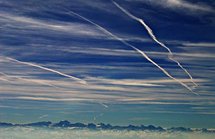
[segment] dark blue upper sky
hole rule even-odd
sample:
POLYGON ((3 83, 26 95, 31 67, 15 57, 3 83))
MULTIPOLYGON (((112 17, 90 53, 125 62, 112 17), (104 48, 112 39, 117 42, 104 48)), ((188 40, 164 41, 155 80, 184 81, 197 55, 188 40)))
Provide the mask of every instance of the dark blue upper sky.
POLYGON ((215 74, 215 54, 215 2, 211 0, 120 0, 115 1, 118 5, 150 27, 158 41, 165 44, 173 53, 175 58, 190 74, 197 85, 194 89, 192 81, 186 72, 176 63, 168 58, 168 51, 151 38, 144 25, 129 16, 118 7, 110 0, 45 0, 24 0, 20 1, 14 0, 0 0, 0 111, 0 121, 22 123, 46 120, 56 121, 65 119, 77 122, 102 122, 121 125, 134 124, 149 124, 160 125, 165 127, 172 126, 202 127, 215 128, 215 96, 214 92, 215 74), (176 80, 171 78, 146 58, 141 52, 145 53, 148 57, 161 67, 176 80))

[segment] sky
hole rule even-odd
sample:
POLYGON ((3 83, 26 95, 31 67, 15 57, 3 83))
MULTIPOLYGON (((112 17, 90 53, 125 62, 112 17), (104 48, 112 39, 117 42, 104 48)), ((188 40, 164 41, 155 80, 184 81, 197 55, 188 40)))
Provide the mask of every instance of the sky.
POLYGON ((40 121, 53 121, 68 120, 72 122, 97 123, 103 122, 115 125, 127 125, 131 124, 138 125, 147 125, 151 124, 166 127, 174 126, 215 128, 215 73, 215 32, 215 0, 114 0, 60 0, 24 0, 20 1, 14 0, 0 0, 0 109, 0 122, 26 123, 40 121))

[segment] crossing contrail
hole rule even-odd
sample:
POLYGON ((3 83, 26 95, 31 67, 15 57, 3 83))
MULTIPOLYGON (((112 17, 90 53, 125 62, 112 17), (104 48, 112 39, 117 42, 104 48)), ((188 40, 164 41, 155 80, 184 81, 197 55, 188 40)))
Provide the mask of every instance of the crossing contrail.
POLYGON ((144 20, 137 17, 133 15, 125 9, 119 5, 119 4, 112 0, 113 4, 119 8, 120 10, 133 19, 141 23, 145 28, 152 39, 158 44, 163 47, 169 52, 168 57, 168 58, 176 63, 177 63, 178 66, 188 75, 191 80, 191 81, 195 86, 196 87, 198 86, 194 81, 192 76, 191 75, 178 61, 173 58, 173 54, 171 50, 163 43, 158 40, 154 34, 152 30, 144 21, 144 20))
POLYGON ((6 57, 8 60, 22 64, 30 66, 35 67, 48 71, 55 73, 68 78, 75 80, 82 84, 86 85, 87 83, 85 80, 72 76, 61 72, 56 70, 45 67, 35 64, 27 62, 20 61, 9 57, 6 57))
POLYGON ((133 49, 137 52, 141 54, 144 57, 150 62, 160 69, 162 72, 170 78, 177 82, 190 91, 195 94, 198 95, 197 93, 193 92, 193 90, 188 86, 186 84, 175 78, 171 75, 163 68, 160 66, 149 57, 147 55, 144 51, 142 51, 134 46, 125 41, 117 36, 113 34, 109 31, 107 30, 103 27, 99 25, 85 17, 80 15, 80 14, 74 12, 70 10, 69 12, 68 10, 68 14, 71 14, 76 16, 94 25, 99 29, 105 33, 111 36, 125 45, 132 48, 133 49))
MULTIPOLYGON (((0 77, 0 80, 11 83, 12 82, 4 78, 0 77)), ((1 74, 1 73, 0 72, 0 74, 1 74)))

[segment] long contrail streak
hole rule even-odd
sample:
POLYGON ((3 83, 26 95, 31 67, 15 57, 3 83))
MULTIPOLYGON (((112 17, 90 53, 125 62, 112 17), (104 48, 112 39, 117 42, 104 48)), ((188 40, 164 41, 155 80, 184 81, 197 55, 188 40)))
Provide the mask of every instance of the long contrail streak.
POLYGON ((144 21, 144 20, 137 17, 133 15, 125 9, 119 5, 119 4, 114 1, 112 1, 114 5, 116 5, 120 10, 133 19, 141 23, 145 28, 152 39, 161 46, 163 47, 169 52, 168 57, 168 58, 176 63, 177 63, 178 66, 188 75, 191 80, 191 81, 195 86, 196 87, 198 86, 194 81, 192 76, 191 75, 178 61, 173 58, 173 54, 171 50, 163 43, 158 40, 154 34, 152 30, 144 21))
POLYGON ((0 77, 0 80, 11 83, 10 81, 4 78, 0 77))
POLYGON ((134 46, 128 43, 122 39, 115 35, 110 32, 101 26, 86 18, 82 16, 77 13, 74 12, 70 10, 69 12, 68 10, 68 14, 71 14, 77 16, 82 19, 94 25, 102 31, 107 34, 113 37, 125 45, 130 47, 135 50, 148 60, 150 62, 160 69, 160 70, 170 78, 174 80, 180 84, 193 93, 197 95, 199 95, 194 92, 193 92, 191 88, 184 83, 179 80, 175 78, 171 75, 163 68, 160 66, 149 57, 148 58, 147 54, 134 46))
POLYGON ((75 80, 82 84, 86 84, 85 85, 88 83, 84 80, 79 78, 66 74, 59 71, 55 70, 45 67, 35 64, 27 62, 20 61, 9 57, 6 57, 8 60, 16 62, 22 64, 35 67, 48 71, 55 73, 68 78, 75 80))
MULTIPOLYGON (((11 76, 6 74, 2 72, 0 72, 0 74, 1 74, 6 77, 11 78, 15 78, 19 80, 22 80, 28 82, 33 82, 38 84, 45 85, 56 88, 60 88, 56 86, 55 85, 43 82, 30 79, 28 79, 16 76, 11 76)), ((8 82, 12 83, 14 82, 8 81, 10 80, 4 79, 8 82)))

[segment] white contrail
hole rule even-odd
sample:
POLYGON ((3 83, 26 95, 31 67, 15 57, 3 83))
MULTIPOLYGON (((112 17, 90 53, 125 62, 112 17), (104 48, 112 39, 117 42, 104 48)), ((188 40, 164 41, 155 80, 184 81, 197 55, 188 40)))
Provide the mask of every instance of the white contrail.
MULTIPOLYGON (((0 79, 3 81, 7 81, 5 82, 14 83, 9 80, 4 78, 3 78, 0 79)), ((6 77, 8 77, 10 76, 2 72, 0 72, 0 74, 6 77)))
POLYGON ((68 78, 75 80, 82 84, 85 84, 86 86, 87 82, 86 81, 76 77, 63 73, 56 70, 55 70, 45 67, 35 64, 27 62, 20 61, 9 57, 6 57, 8 60, 16 62, 22 64, 31 66, 35 67, 48 71, 55 73, 68 78))
POLYGON ((99 103, 106 108, 109 108, 109 106, 103 103, 99 103))
MULTIPOLYGON (((4 75, 6 77, 11 78, 15 78, 19 80, 22 80, 28 82, 33 82, 39 84, 45 85, 56 88, 60 88, 56 86, 48 83, 43 82, 30 79, 28 79, 16 76, 11 76, 6 74, 2 72, 0 72, 0 74, 4 75)), ((12 83, 14 82, 12 82, 8 80, 7 79, 8 82, 12 83)), ((6 80, 6 79, 5 78, 5 80, 6 80)))
POLYGON ((173 58, 173 54, 171 50, 163 43, 158 40, 154 34, 152 30, 144 21, 144 20, 137 17, 133 15, 125 9, 119 5, 119 4, 114 1, 112 1, 118 8, 130 17, 135 20, 141 23, 145 28, 152 39, 161 46, 165 48, 169 53, 168 56, 168 58, 176 63, 177 63, 178 66, 188 75, 191 80, 191 81, 195 86, 196 87, 198 86, 194 81, 192 76, 191 75, 178 61, 173 58))
POLYGON ((0 77, 0 80, 11 83, 10 81, 4 78, 0 77))
POLYGON ((37 118, 40 119, 48 117, 48 115, 46 114, 44 115, 42 115, 37 118))
POLYGON ((167 71, 160 66, 145 54, 145 52, 144 52, 132 45, 128 43, 122 39, 115 35, 110 32, 101 26, 86 18, 82 16, 77 13, 74 12, 70 10, 68 13, 68 14, 72 14, 79 17, 80 18, 94 25, 100 29, 100 30, 109 35, 113 37, 125 45, 130 47, 137 51, 139 53, 144 57, 150 62, 160 69, 160 70, 170 78, 174 80, 180 84, 193 93, 197 95, 198 95, 197 93, 193 92, 191 88, 179 80, 170 75, 167 71))

